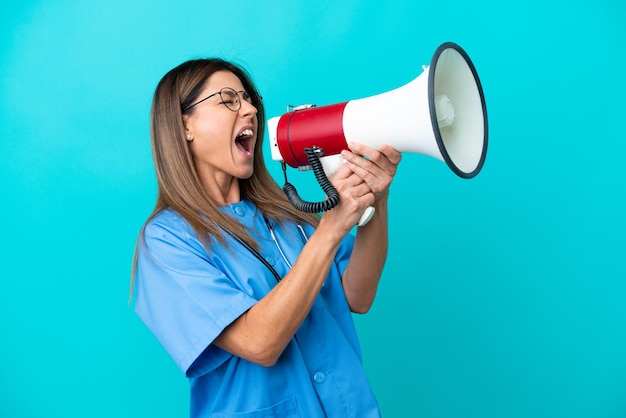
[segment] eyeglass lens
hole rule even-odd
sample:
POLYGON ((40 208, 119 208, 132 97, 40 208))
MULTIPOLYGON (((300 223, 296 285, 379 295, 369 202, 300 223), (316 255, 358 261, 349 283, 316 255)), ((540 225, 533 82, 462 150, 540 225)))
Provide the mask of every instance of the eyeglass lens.
POLYGON ((237 92, 231 88, 225 87, 220 90, 220 95, 222 102, 226 107, 232 111, 237 112, 241 107, 241 98, 247 102, 252 103, 251 96, 247 92, 243 91, 237 92))

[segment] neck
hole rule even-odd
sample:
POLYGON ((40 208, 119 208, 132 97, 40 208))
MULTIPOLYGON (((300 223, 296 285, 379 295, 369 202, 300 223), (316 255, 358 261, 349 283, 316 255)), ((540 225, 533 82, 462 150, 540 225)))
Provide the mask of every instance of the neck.
POLYGON ((224 206, 241 201, 241 196, 239 184, 239 179, 235 177, 230 177, 227 179, 222 179, 222 181, 207 181, 203 179, 203 186, 208 195, 214 199, 218 206, 224 206))

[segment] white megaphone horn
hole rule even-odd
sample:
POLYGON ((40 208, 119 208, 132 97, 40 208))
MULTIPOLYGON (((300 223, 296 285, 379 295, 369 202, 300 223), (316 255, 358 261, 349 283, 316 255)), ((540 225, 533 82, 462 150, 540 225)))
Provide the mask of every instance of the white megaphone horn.
MULTIPOLYGON (((390 91, 369 97, 326 106, 303 105, 292 109, 281 116, 268 119, 268 128, 272 159, 283 163, 299 169, 313 169, 317 179, 329 198, 322 202, 303 202, 292 185, 286 182, 284 190, 295 208, 308 212, 320 212, 331 209, 338 203, 338 194, 327 179, 342 163, 340 155, 341 151, 348 148, 347 142, 359 142, 376 149, 387 143, 398 151, 428 155, 445 162, 452 171, 462 178, 474 178, 482 169, 486 156, 488 137, 487 113, 483 90, 474 66, 466 52, 457 44, 448 41, 437 48, 429 64, 417 78, 405 85, 390 91)), ((366 224, 373 215, 373 208, 367 208, 358 225, 366 224)))

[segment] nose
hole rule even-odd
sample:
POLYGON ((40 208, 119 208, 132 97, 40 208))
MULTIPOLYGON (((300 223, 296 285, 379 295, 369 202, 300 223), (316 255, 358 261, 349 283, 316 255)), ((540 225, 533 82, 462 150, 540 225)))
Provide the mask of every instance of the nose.
POLYGON ((240 114, 244 116, 248 116, 252 115, 253 116, 257 114, 258 110, 252 103, 245 100, 241 100, 241 105, 239 111, 240 114))

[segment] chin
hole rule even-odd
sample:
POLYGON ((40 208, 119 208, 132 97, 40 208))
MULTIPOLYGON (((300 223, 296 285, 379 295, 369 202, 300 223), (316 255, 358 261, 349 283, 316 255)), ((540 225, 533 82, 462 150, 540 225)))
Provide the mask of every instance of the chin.
POLYGON ((244 173, 240 176, 238 178, 242 180, 247 180, 251 178, 253 174, 253 169, 250 169, 250 171, 246 173, 244 173))

